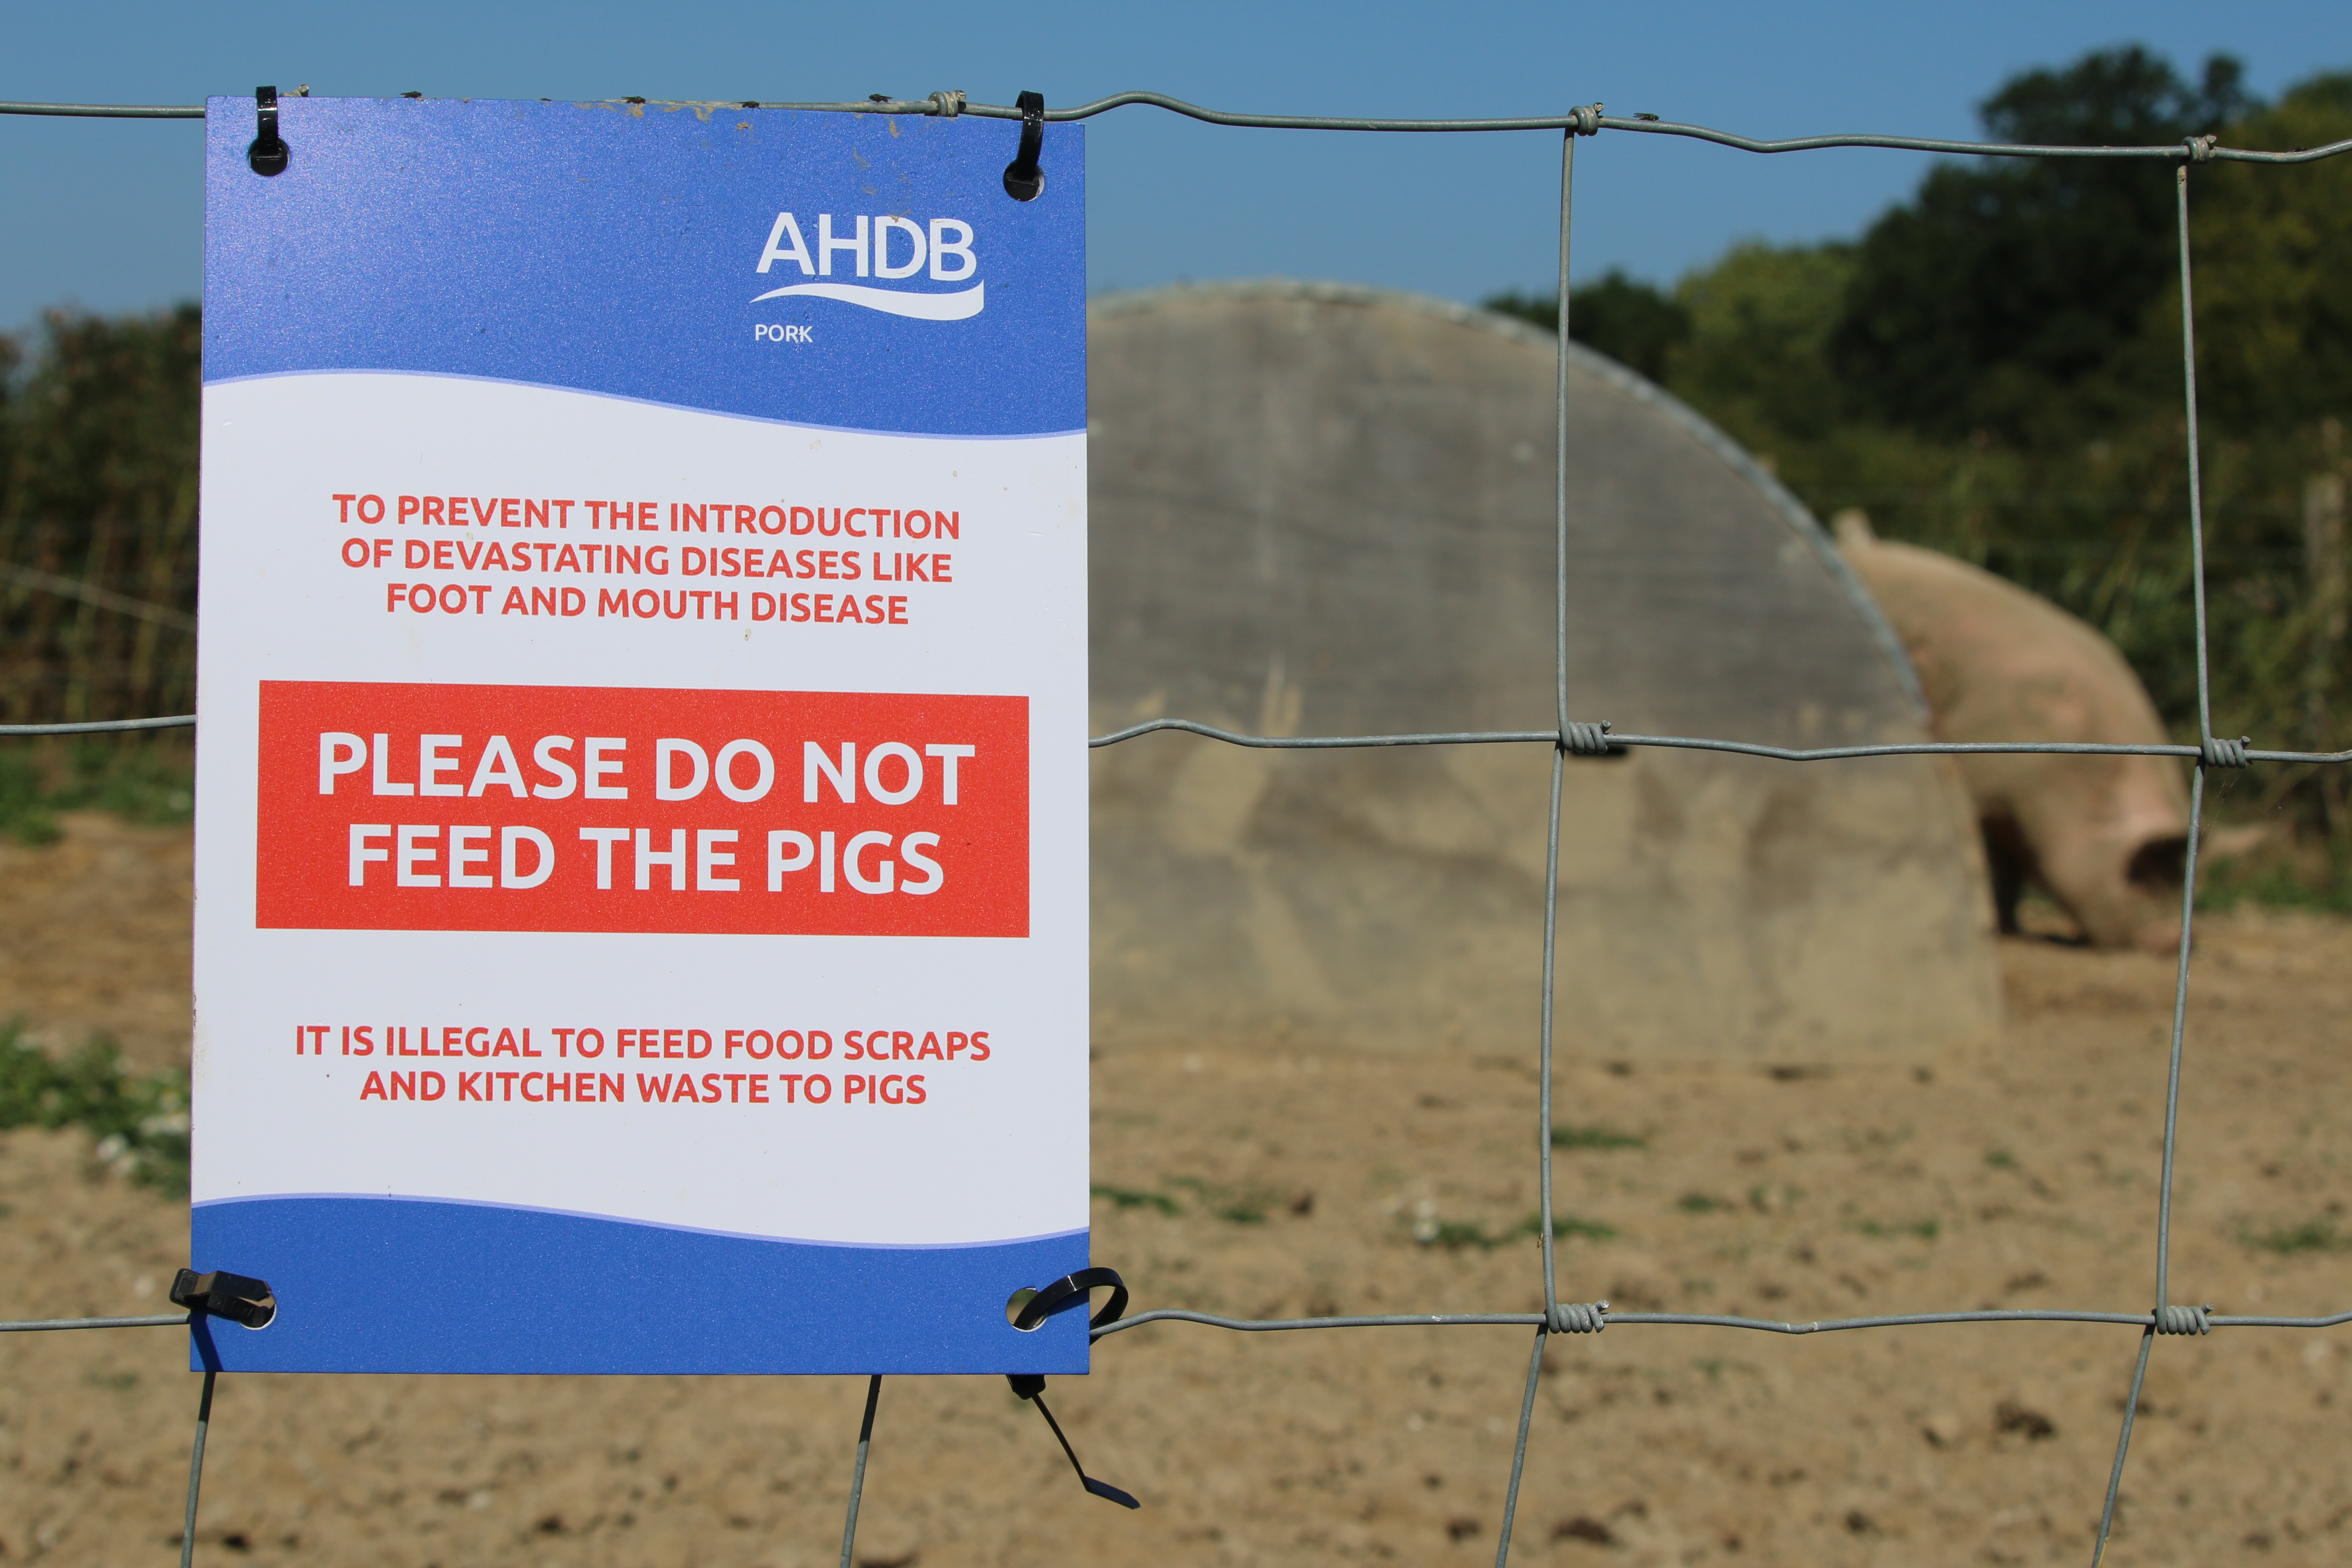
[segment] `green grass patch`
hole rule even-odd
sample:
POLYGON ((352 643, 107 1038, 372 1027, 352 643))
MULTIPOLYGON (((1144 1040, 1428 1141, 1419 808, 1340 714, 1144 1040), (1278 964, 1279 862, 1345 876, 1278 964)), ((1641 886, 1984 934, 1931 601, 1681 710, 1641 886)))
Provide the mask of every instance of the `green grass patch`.
MULTIPOLYGON (((1193 1176, 1168 1177, 1167 1185, 1187 1190, 1204 1213, 1230 1224, 1256 1225, 1265 1223, 1278 1199, 1276 1194, 1257 1189, 1232 1190, 1193 1176)), ((1179 1211, 1174 1199, 1161 1199, 1169 1205, 1160 1211, 1171 1215, 1179 1211)))
POLYGON ((54 1059, 25 1038, 20 1021, 0 1024, 0 1127, 84 1128, 98 1140, 98 1156, 121 1174, 168 1196, 185 1197, 188 1189, 189 1132, 187 1086, 184 1074, 175 1072, 141 1077, 127 1072, 112 1042, 96 1038, 63 1059, 54 1059))
MULTIPOLYGON (((1551 1227, 1554 1239, 1576 1237, 1598 1241, 1612 1239, 1619 1234, 1615 1228, 1603 1223, 1555 1213, 1551 1227)), ((1540 1214, 1528 1215, 1520 1227, 1521 1233, 1540 1239, 1543 1225, 1540 1214)))
MULTIPOLYGON (((1423 1220, 1415 1223, 1412 1233, 1420 1245, 1453 1250, 1475 1249, 1487 1251, 1529 1239, 1539 1239, 1543 1229, 1540 1214, 1528 1216, 1520 1225, 1500 1233, 1489 1233, 1480 1222, 1423 1220)), ((1580 1237, 1591 1240, 1613 1239, 1618 1232, 1607 1225, 1570 1215, 1555 1215, 1552 1227, 1555 1239, 1580 1237)))
POLYGON ((1440 1221, 1416 1226, 1415 1235, 1421 1245, 1458 1251, 1466 1248, 1491 1250, 1511 1239, 1509 1236, 1492 1236, 1479 1223, 1460 1221, 1440 1221))
POLYGON ((1908 1237, 1927 1241, 1937 1240, 1940 1234, 1940 1221, 1933 1217, 1907 1223, 1889 1223, 1868 1219, 1855 1222, 1848 1227, 1856 1234, 1879 1239, 1908 1237))
POLYGON ((1730 1206, 1728 1201, 1711 1194, 1689 1191, 1675 1200, 1675 1207, 1683 1212, 1696 1215, 1712 1213, 1730 1206))
POLYGON ((2340 915, 2352 914, 2352 846, 2333 840, 2297 850, 2274 846, 2241 858, 2200 863, 2196 907, 2200 912, 2221 911, 2240 905, 2306 910, 2340 915))
POLYGON ((1555 1125, 1550 1131, 1551 1146, 1556 1149, 1604 1151, 1632 1149, 1646 1149, 1646 1137, 1622 1131, 1601 1122, 1582 1125, 1555 1125))
POLYGON ((2244 1238, 2247 1246, 2289 1257, 2306 1253, 2352 1250, 2352 1237, 2341 1233, 2335 1218, 2325 1216, 2289 1226, 2275 1227, 2266 1231, 2248 1233, 2244 1238))
POLYGON ((135 735, 80 741, 44 747, 17 741, 0 752, 0 835, 27 846, 52 843, 58 836, 57 812, 79 809, 106 810, 138 824, 173 826, 187 823, 193 815, 193 778, 190 749, 184 739, 135 735))
POLYGON ((1111 1203, 1115 1208, 1123 1211, 1149 1208, 1171 1217, 1181 1213, 1181 1207, 1175 1199, 1163 1194, 1097 1184, 1090 1188, 1092 1197, 1111 1203))
POLYGON ((2016 1169, 2018 1162, 2013 1153, 2007 1149, 1997 1148, 1986 1151, 1982 1160, 1988 1167, 2002 1170, 2016 1169))

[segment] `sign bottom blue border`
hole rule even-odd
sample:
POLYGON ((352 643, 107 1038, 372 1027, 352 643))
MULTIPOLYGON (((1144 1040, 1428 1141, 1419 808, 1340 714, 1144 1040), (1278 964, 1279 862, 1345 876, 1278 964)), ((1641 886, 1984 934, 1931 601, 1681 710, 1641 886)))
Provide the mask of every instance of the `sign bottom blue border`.
POLYGON ((867 1247, 773 1240, 497 1205, 392 1197, 299 1196, 200 1205, 192 1219, 194 1268, 229 1270, 269 1281, 278 1304, 276 1320, 259 1331, 215 1319, 199 1322, 190 1355, 194 1370, 438 1373, 1085 1373, 1089 1363, 1085 1312, 1066 1312, 1024 1334, 1006 1321, 1007 1298, 1087 1266, 1089 1232, 973 1247, 867 1247))

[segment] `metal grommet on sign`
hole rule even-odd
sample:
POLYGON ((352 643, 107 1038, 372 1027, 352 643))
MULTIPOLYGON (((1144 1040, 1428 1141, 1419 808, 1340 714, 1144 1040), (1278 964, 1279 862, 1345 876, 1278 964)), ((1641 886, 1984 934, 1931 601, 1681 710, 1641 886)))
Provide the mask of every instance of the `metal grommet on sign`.
POLYGON ((283 173, 290 162, 290 150, 280 135, 278 94, 274 85, 257 88, 257 136, 247 149, 248 164, 257 174, 272 177, 283 173))
POLYGON ((1016 157, 1004 170, 1003 181, 1006 194, 1020 202, 1034 201, 1042 195, 1046 181, 1039 163, 1045 124, 1045 103, 1041 93, 1024 90, 1017 96, 1016 105, 1022 114, 1022 130, 1016 157))

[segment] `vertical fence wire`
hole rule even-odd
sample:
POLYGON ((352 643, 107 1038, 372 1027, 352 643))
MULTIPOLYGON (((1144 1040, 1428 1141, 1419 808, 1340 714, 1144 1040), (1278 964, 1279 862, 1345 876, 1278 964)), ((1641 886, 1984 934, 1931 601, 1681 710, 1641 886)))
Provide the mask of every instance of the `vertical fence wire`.
POLYGON ((839 1568, 853 1568, 854 1545, 862 1500, 862 1493, 883 1375, 877 1373, 869 1378, 856 1451, 852 1480, 846 1505, 839 1568))
POLYGON ((217 1373, 209 1368, 204 1372, 198 1413, 192 1446, 181 1544, 181 1568, 191 1568, 194 1556, 202 1475, 217 1373))
POLYGON ((2150 1326, 2140 1337, 2094 1548, 2092 1568, 2100 1568, 2112 1534, 2135 1424, 2155 1337, 2170 1317, 2170 1246, 2188 1000, 2194 933, 2195 900, 2208 771, 2216 756, 2210 706, 2198 395, 2195 353, 2193 276, 2189 201, 2189 164, 2175 170, 2178 258, 2189 525, 2194 596, 2194 633, 2200 747, 2202 754, 2193 766, 2168 1065, 2155 1257, 2155 1308, 2150 1326))

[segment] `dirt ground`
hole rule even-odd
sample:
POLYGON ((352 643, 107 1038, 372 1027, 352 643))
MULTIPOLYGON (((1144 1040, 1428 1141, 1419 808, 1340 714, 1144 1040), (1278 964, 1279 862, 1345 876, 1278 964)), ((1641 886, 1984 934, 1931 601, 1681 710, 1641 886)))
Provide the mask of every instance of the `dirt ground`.
MULTIPOLYGON (((1563 1209, 1614 1233, 1564 1243, 1563 1290, 1574 1299, 1801 1319, 1942 1307, 2149 1305, 2170 965, 2028 938, 2003 946, 2011 1027, 1997 1050, 1925 1069, 1617 1069, 1566 1053, 1558 1121, 1600 1131, 1560 1152, 1563 1209)), ((2127 1328, 2006 1324, 1791 1337, 1637 1324, 1549 1342, 1520 1517, 1518 1561, 1566 1565, 2086 1563, 2137 1335, 2127 1328)), ((864 1563, 1491 1562, 1529 1335, 1515 1327, 1242 1335, 1161 1323, 1102 1341, 1091 1378, 1057 1380, 1049 1396, 1092 1469, 1145 1500, 1132 1515, 1081 1493, 1042 1424, 995 1379, 898 1380, 884 1388, 857 1555, 864 1563)), ((241 1377, 221 1382, 197 1556, 200 1563, 814 1565, 835 1562, 863 1383, 854 1380, 241 1377)), ((1534 1309, 1537 1254, 1520 1226, 1534 1207, 1531 1050, 1380 1056, 1204 1043, 1194 1053, 1105 1053, 1096 1064, 1096 1258, 1124 1269, 1140 1308, 1180 1305, 1250 1315, 1534 1309)), ((2244 910, 2204 924, 2186 1077, 2174 1299, 2299 1315, 2352 1307, 2352 1256, 2336 1244, 2352 1152, 2341 1018, 2352 924, 2244 910)), ((2352 1327, 2327 1332, 2242 1330, 2157 1342, 2110 1563, 2337 1563, 2352 1545, 2352 1327)), ((163 1330, 0 1338, 0 1560, 118 1564, 173 1560, 196 1390, 179 1332, 163 1330)), ((103 1027, 150 1065, 184 1047, 187 851, 184 836, 76 817, 56 847, 0 851, 0 1003, 60 1045, 103 1027)), ((0 1135, 0 1314, 152 1312, 184 1251, 185 1211, 101 1172, 79 1132, 0 1135)))

